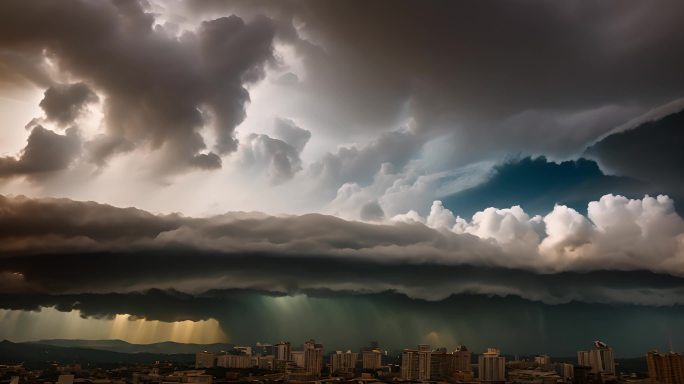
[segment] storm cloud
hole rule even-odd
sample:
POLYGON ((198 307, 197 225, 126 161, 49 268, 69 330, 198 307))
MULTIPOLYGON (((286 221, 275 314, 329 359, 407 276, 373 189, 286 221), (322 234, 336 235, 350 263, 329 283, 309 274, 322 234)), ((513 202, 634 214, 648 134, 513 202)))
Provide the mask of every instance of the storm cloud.
POLYGON ((427 7, 417 1, 378 1, 370 5, 360 1, 318 1, 263 2, 258 3, 210 1, 185 3, 185 9, 205 16, 228 11, 252 13, 262 12, 283 20, 295 20, 299 33, 284 34, 303 58, 306 72, 298 86, 311 94, 306 101, 317 121, 333 120, 327 126, 340 137, 368 130, 383 131, 401 121, 402 114, 413 117, 421 130, 452 132, 453 159, 461 163, 479 160, 488 155, 510 151, 512 147, 529 154, 570 155, 615 126, 655 106, 680 97, 684 89, 684 78, 679 68, 684 65, 684 58, 676 48, 684 42, 684 33, 680 28, 682 4, 676 1, 665 1, 655 10, 637 1, 618 2, 572 1, 563 3, 514 1, 502 3, 495 1, 466 2, 438 1, 427 7), (543 134, 545 140, 529 140, 543 134))
POLYGON ((58 86, 49 88, 41 105, 49 118, 61 124, 72 118, 84 102, 96 99, 88 86, 102 96, 106 132, 93 143, 90 155, 96 163, 101 164, 114 154, 140 146, 163 151, 163 164, 159 166, 161 172, 175 172, 190 166, 215 169, 219 163, 217 157, 237 150, 234 129, 245 117, 244 107, 250 96, 244 85, 259 80, 263 75, 264 66, 273 61, 272 46, 275 28, 272 21, 264 17, 247 22, 235 15, 204 21, 195 32, 186 32, 178 36, 156 23, 153 14, 146 12, 137 1, 118 2, 74 1, 67 7, 56 1, 33 3, 10 1, 0 5, 0 45, 4 51, 19 55, 31 55, 43 51, 61 72, 67 72, 83 81, 68 89, 58 86), (199 131, 206 125, 213 128, 217 141, 210 150, 199 131))
POLYGON ((233 343, 314 337, 334 348, 349 348, 375 338, 391 349, 422 342, 444 345, 466 342, 478 349, 492 343, 515 352, 533 353, 541 349, 563 355, 577 347, 578 340, 604 336, 622 355, 633 356, 654 345, 651 337, 619 337, 626 332, 634 335, 648 323, 659 329, 649 336, 668 335, 678 340, 684 335, 674 332, 683 315, 684 279, 683 244, 684 222, 673 210, 672 201, 664 196, 631 200, 618 196, 608 195, 589 204, 587 217, 565 206, 558 206, 544 217, 527 215, 521 207, 485 209, 468 220, 457 217, 436 201, 426 219, 415 213, 378 224, 348 221, 325 215, 279 216, 236 212, 205 218, 193 218, 175 214, 158 216, 138 209, 61 199, 0 197, 0 309, 36 311, 50 306, 60 311, 78 311, 84 317, 110 318, 123 313, 150 320, 171 321, 216 319, 233 343), (331 327, 343 327, 344 332, 330 332, 331 327), (571 327, 581 320, 587 326, 571 327), (506 327, 518 329, 513 336, 506 327))
POLYGON ((684 109, 680 111, 667 115, 653 121, 648 121, 632 129, 616 132, 601 139, 586 150, 586 155, 597 160, 601 166, 614 173, 628 176, 647 181, 663 189, 670 190, 678 196, 684 193, 684 181, 681 170, 684 165, 684 153, 681 149, 684 145, 684 109))
POLYGON ((683 2, 664 0, 655 7, 639 1, 450 1, 382 0, 184 1, 8 0, 0 2, 0 281, 0 309, 37 311, 50 307, 88 317, 111 317, 119 313, 161 321, 216 319, 235 342, 316 337, 333 346, 356 348, 370 338, 398 348, 421 342, 517 348, 513 353, 572 352, 577 340, 604 339, 629 354, 642 353, 672 331, 679 341, 684 304, 683 135, 684 55, 683 2))
POLYGON ((73 122, 83 110, 88 103, 98 102, 99 98, 85 83, 75 83, 73 84, 60 84, 50 87, 45 91, 44 96, 39 105, 45 112, 47 119, 57 122, 59 125, 64 126, 73 122))
POLYGON ((249 288, 289 294, 303 288, 367 292, 397 291, 417 299, 440 300, 455 294, 516 295, 526 299, 552 303, 575 301, 633 303, 656 305, 682 304, 678 282, 684 271, 682 240, 684 222, 673 210, 671 200, 664 196, 634 200, 608 195, 590 205, 588 218, 561 205, 544 217, 530 217, 519 207, 483 210, 468 221, 456 217, 436 202, 425 224, 417 222, 386 224, 365 224, 317 214, 278 217, 259 214, 235 213, 206 218, 189 218, 177 215, 157 216, 132 208, 122 209, 99 204, 52 199, 3 198, 0 220, 3 256, 0 262, 7 281, 2 285, 15 291, 60 292, 125 292, 157 288, 174 288, 190 292, 212 289, 249 288), (636 287, 614 280, 623 287, 613 287, 604 279, 588 279, 586 291, 577 284, 558 289, 550 288, 567 273, 605 270, 642 271, 671 275, 672 286, 646 284, 635 293, 625 294, 636 287), (459 273, 480 268, 499 272, 459 273), (80 265, 70 273, 68 265, 80 265))
POLYGON ((15 156, 0 157, 0 178, 15 176, 39 176, 48 173, 65 169, 79 156, 81 149, 81 138, 77 127, 69 127, 62 135, 38 125, 32 127, 26 145, 19 155, 15 156))

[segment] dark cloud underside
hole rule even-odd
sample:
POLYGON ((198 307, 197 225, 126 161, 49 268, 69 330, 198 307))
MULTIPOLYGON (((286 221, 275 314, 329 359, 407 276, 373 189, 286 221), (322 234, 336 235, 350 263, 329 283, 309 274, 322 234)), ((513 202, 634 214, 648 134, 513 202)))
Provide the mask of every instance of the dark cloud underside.
POLYGON ((324 344, 327 350, 353 348, 367 344, 369 340, 378 340, 383 347, 394 350, 423 342, 452 347, 462 342, 476 352, 495 344, 506 353, 534 354, 541 351, 558 356, 572 356, 576 350, 585 347, 599 336, 614 348, 617 356, 639 356, 647 349, 663 348, 669 338, 674 344, 684 342, 684 337, 678 325, 684 320, 684 310, 680 307, 659 308, 625 305, 610 306, 578 303, 546 305, 510 297, 504 298, 467 295, 455 296, 439 302, 413 300, 391 292, 372 294, 339 293, 316 291, 290 296, 277 295, 251 290, 212 291, 194 296, 171 291, 153 290, 134 294, 95 294, 51 296, 31 294, 19 295, 0 295, 2 302, 17 308, 38 308, 45 305, 68 311, 77 308, 86 316, 108 316, 114 313, 132 313, 145 318, 171 320, 216 318, 233 343, 251 344, 257 340, 266 341, 289 340, 296 344, 311 337, 324 344))
POLYGON ((636 178, 650 182, 662 189, 671 190, 677 196, 684 196, 684 175, 682 171, 684 163, 684 109, 655 121, 643 124, 635 128, 610 135, 589 147, 586 151, 586 155, 597 160, 603 167, 617 174, 636 178))

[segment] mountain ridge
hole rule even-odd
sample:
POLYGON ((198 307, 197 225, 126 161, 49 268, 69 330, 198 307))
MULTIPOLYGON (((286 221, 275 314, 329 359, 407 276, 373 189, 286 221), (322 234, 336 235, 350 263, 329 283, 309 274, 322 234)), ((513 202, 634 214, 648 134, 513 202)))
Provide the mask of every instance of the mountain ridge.
POLYGON ((217 352, 230 349, 235 345, 227 343, 211 343, 207 344, 187 343, 182 343, 170 341, 142 344, 132 343, 118 339, 96 339, 92 340, 86 339, 42 339, 36 341, 26 342, 30 344, 47 345, 59 347, 94 349, 120 353, 147 353, 170 354, 193 354, 197 352, 204 351, 217 352))

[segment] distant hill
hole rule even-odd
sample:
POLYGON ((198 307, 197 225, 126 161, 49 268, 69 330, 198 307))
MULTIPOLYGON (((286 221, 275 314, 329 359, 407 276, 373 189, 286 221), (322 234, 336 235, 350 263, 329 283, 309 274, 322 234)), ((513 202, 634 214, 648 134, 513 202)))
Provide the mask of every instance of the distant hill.
POLYGON ((169 342, 164 342, 148 344, 135 344, 120 340, 106 340, 53 339, 49 340, 40 340, 33 343, 38 344, 62 347, 71 347, 89 349, 95 349, 114 352, 125 353, 146 353, 169 354, 193 354, 200 351, 206 351, 217 352, 233 348, 233 344, 220 343, 206 344, 200 344, 169 342))
POLYGON ((79 363, 83 365, 93 365, 97 366, 145 363, 151 363, 157 361, 165 361, 189 364, 194 364, 195 354, 173 354, 141 352, 137 353, 127 353, 96 349, 92 348, 66 347, 35 343, 15 343, 5 340, 0 343, 0 363, 24 363, 29 367, 42 366, 49 362, 68 363, 79 363))

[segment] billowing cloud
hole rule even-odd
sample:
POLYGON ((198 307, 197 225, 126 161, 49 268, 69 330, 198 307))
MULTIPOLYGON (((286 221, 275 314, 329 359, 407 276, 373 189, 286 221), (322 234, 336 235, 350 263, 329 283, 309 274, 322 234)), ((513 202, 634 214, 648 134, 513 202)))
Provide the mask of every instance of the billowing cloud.
POLYGON ((330 152, 311 165, 309 171, 311 175, 317 179, 323 189, 336 190, 347 182, 363 186, 372 182, 375 175, 382 170, 393 172, 404 167, 411 159, 417 156, 425 142, 421 136, 411 131, 402 130, 383 133, 375 140, 361 146, 354 145, 341 147, 334 153, 330 152))
POLYGON ((361 219, 368 221, 379 221, 385 218, 385 214, 381 207, 377 201, 370 201, 361 207, 360 215, 361 219))
POLYGON ((81 154, 81 139, 78 128, 74 127, 68 128, 63 135, 54 132, 39 125, 32 128, 25 147, 18 156, 0 157, 0 178, 14 176, 36 176, 65 169, 81 154))
MULTIPOLYGON (((550 303, 572 300, 595 302, 597 296, 586 295, 574 285, 563 291, 530 289, 516 280, 490 280, 486 273, 475 279, 436 279, 430 269, 435 268, 456 271, 465 268, 494 268, 550 282, 560 273, 607 270, 648 271, 684 277, 684 221, 673 211, 673 201, 664 196, 630 200, 619 196, 607 195, 590 204, 587 218, 569 208, 558 206, 544 218, 528 216, 520 207, 485 210, 474 215, 471 221, 457 217, 436 202, 426 220, 413 213, 387 224, 366 224, 318 214, 276 217, 259 214, 229 214, 206 218, 189 218, 176 215, 157 216, 135 209, 121 209, 99 204, 50 199, 2 198, 0 214, 1 259, 0 270, 10 273, 20 273, 26 286, 37 292, 125 292, 155 288, 173 288, 190 292, 212 289, 250 288, 285 293, 305 289, 348 290, 366 292, 396 291, 415 298, 437 300, 459 293, 511 295, 550 303), (53 273, 59 263, 80 266, 75 272, 53 273), (409 281, 403 272, 422 270, 409 281), (134 258, 136 267, 132 272, 128 267, 134 258)), ((639 303, 679 303, 679 296, 651 286, 651 293, 643 292, 639 303)), ((631 302, 630 297, 604 296, 599 301, 631 302)), ((597 282, 594 291, 606 289, 597 282)))
POLYGON ((684 34, 679 27, 683 6, 675 0, 665 2, 657 9, 648 9, 638 2, 601 2, 531 3, 522 1, 462 3, 445 2, 429 7, 414 1, 381 1, 370 7, 362 0, 322 2, 308 1, 251 4, 238 2, 188 2, 186 8, 205 16, 228 11, 262 12, 283 20, 296 20, 297 32, 283 32, 283 39, 290 42, 302 58, 304 69, 296 88, 307 92, 303 103, 310 109, 308 117, 317 121, 331 135, 341 138, 369 130, 382 131, 397 124, 405 114, 416 118, 420 130, 453 132, 451 157, 460 164, 500 153, 542 154, 567 156, 614 127, 654 106, 679 97, 684 90, 684 78, 678 68, 684 65, 684 57, 674 48, 684 43, 684 34), (496 32, 489 25, 501 26, 496 32))
POLYGON ((563 329, 577 329, 573 337, 587 338, 596 333, 615 339, 623 354, 632 354, 652 344, 644 338, 618 338, 620 334, 655 324, 664 335, 681 320, 684 294, 684 221, 673 211, 672 200, 664 196, 634 200, 608 194, 588 206, 588 217, 561 205, 542 218, 529 216, 519 207, 481 210, 470 220, 459 218, 436 201, 426 219, 412 211, 399 220, 375 225, 316 214, 277 217, 256 213, 232 213, 206 218, 192 218, 179 215, 155 215, 137 209, 60 199, 0 198, 0 309, 33 310, 51 306, 61 311, 78 310, 84 316, 107 317, 124 313, 147 319, 167 321, 217 319, 223 331, 235 342, 271 339, 315 337, 337 347, 379 337, 394 349, 423 340, 436 331, 440 342, 471 340, 472 344, 496 342, 508 348, 541 348, 537 339, 548 340, 550 351, 564 351, 578 341, 561 337, 563 329), (491 333, 491 329, 507 329, 504 325, 522 330, 513 334, 491 333), (619 314, 631 321, 598 321, 619 314), (337 323, 349 332, 328 332, 337 323), (365 327, 348 327, 363 316, 365 327), (570 327, 579 320, 587 326, 570 327))
POLYGON ((263 76, 264 66, 273 61, 274 23, 263 16, 247 22, 236 16, 223 17, 202 22, 196 31, 186 31, 178 35, 155 23, 154 15, 145 11, 138 2, 105 2, 84 0, 73 2, 67 9, 60 2, 29 3, 18 1, 3 2, 0 6, 0 44, 5 52, 29 56, 42 51, 60 74, 68 73, 82 82, 65 91, 56 86, 49 89, 42 104, 48 117, 63 123, 79 110, 82 103, 94 98, 86 91, 85 84, 103 96, 103 108, 106 132, 92 146, 91 156, 96 163, 102 164, 114 153, 142 147, 161 151, 162 163, 157 168, 162 172, 175 172, 188 167, 217 168, 217 157, 238 149, 233 130, 245 119, 245 104, 250 100, 245 85, 256 82, 263 76), (214 128, 215 145, 208 154, 206 142, 200 131, 204 126, 214 128))
MULTIPOLYGON (((598 269, 644 269, 668 273, 681 274, 684 270, 680 265, 684 252, 684 220, 675 212, 673 200, 666 196, 646 197, 642 199, 629 199, 622 196, 604 195, 600 200, 589 202, 587 217, 566 206, 556 205, 551 213, 547 214, 543 219, 539 216, 531 217, 519 206, 503 209, 489 208, 474 214, 471 221, 456 216, 439 201, 433 203, 429 216, 425 219, 418 217, 414 220, 426 223, 429 227, 461 233, 468 233, 483 239, 493 240, 502 247, 502 253, 512 255, 506 262, 494 261, 496 265, 552 271, 598 269)), ((405 221, 416 214, 399 215, 394 221, 405 221)))
POLYGON ((99 99, 95 93, 84 83, 76 83, 72 84, 59 84, 52 86, 45 91, 44 97, 39 104, 45 113, 47 119, 55 122, 62 126, 64 126, 72 123, 89 103, 97 102, 99 99))
POLYGON ((241 164, 248 169, 260 171, 265 171, 271 184, 279 184, 289 180, 298 172, 302 169, 301 161, 299 155, 299 151, 287 142, 277 139, 272 138, 264 134, 249 134, 241 144, 239 152, 241 164))
POLYGON ((311 132, 296 125, 295 122, 289 119, 281 118, 276 118, 274 130, 276 136, 285 142, 290 144, 297 152, 301 153, 311 137, 311 132))

